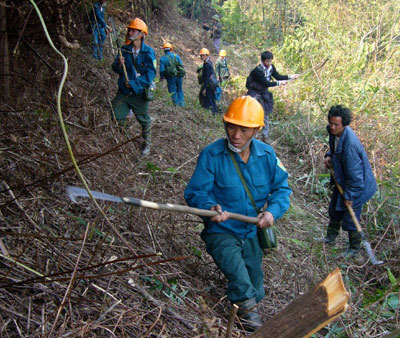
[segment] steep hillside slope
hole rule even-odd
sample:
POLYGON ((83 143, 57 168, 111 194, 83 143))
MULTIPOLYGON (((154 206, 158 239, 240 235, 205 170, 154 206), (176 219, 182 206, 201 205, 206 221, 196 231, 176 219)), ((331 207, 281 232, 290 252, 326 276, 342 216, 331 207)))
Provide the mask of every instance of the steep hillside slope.
MULTIPOLYGON (((99 202, 106 219, 90 200, 81 200, 76 205, 67 199, 65 192, 66 185, 83 186, 74 170, 59 127, 55 99, 62 68, 61 59, 45 44, 24 49, 19 56, 13 87, 13 100, 4 104, 1 125, 1 243, 2 257, 0 264, 2 294, 0 310, 3 336, 50 336, 112 337, 166 337, 223 336, 227 324, 228 302, 224 294, 226 281, 207 254, 199 236, 202 226, 200 219, 195 216, 142 209, 127 205, 99 202)), ((167 22, 149 21, 149 42, 160 58, 163 41, 170 41, 183 59, 187 72, 184 82, 186 108, 173 107, 164 82, 157 85, 157 99, 151 103, 153 145, 150 157, 140 158, 141 141, 139 127, 134 117, 122 132, 110 119, 110 102, 116 91, 116 76, 109 67, 113 59, 108 40, 105 61, 98 63, 90 58, 90 37, 83 32, 79 39, 84 48, 62 50, 68 59, 69 71, 62 98, 62 112, 74 155, 91 189, 121 196, 129 196, 158 202, 184 204, 183 191, 194 169, 199 152, 207 144, 224 135, 220 116, 214 117, 198 105, 198 86, 195 72, 198 62, 198 50, 207 43, 199 25, 177 16, 167 22)), ((383 267, 376 269, 365 263, 365 253, 356 261, 347 262, 338 258, 338 250, 329 250, 314 242, 314 238, 321 235, 327 222, 325 205, 303 186, 303 171, 298 167, 297 156, 291 148, 280 143, 281 137, 275 129, 273 136, 277 153, 292 175, 291 184, 294 191, 291 210, 279 223, 279 249, 265 256, 264 261, 266 296, 259 309, 263 320, 267 320, 332 270, 339 264, 346 276, 346 285, 353 294, 354 308, 342 321, 349 323, 358 320, 346 333, 351 337, 368 320, 359 313, 361 306, 358 302, 362 292, 368 292, 371 285, 381 283, 383 267)), ((244 76, 254 64, 254 56, 260 51, 242 51, 240 46, 226 46, 231 57, 232 74, 244 76)), ((233 87, 225 94, 224 103, 240 93, 240 87, 233 87)), ((381 333, 385 331, 385 322, 372 326, 381 333)), ((245 333, 235 328, 234 337, 245 333)))

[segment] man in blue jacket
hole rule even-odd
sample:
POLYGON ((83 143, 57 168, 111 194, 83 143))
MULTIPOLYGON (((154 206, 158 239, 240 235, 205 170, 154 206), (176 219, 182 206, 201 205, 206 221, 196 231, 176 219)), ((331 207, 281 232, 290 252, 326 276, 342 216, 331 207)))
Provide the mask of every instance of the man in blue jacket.
POLYGON ((239 306, 238 316, 247 321, 248 330, 257 329, 261 324, 261 320, 255 308, 265 295, 263 284, 262 257, 263 253, 259 245, 256 227, 263 228, 272 226, 275 220, 281 217, 289 207, 291 190, 287 183, 288 174, 270 146, 255 139, 257 133, 263 125, 264 116, 262 107, 257 100, 249 96, 243 96, 233 101, 223 118, 227 137, 220 139, 204 148, 200 154, 195 171, 184 193, 185 200, 192 207, 217 211, 218 215, 211 218, 204 218, 205 227, 201 235, 206 245, 206 249, 228 280, 227 293, 228 299, 239 306), (229 219, 229 211, 259 218, 257 225, 229 219), (266 209, 258 214, 235 167, 234 158, 251 195, 257 210, 266 209))
POLYGON ((168 43, 163 43, 163 49, 165 54, 160 59, 160 81, 167 79, 168 92, 172 94, 172 100, 174 104, 183 107, 185 105, 183 89, 182 88, 183 78, 178 74, 176 66, 178 64, 183 67, 182 62, 178 54, 174 53, 172 44, 168 43))
POLYGON ((151 139, 150 134, 151 120, 148 114, 149 104, 144 94, 147 87, 151 86, 156 75, 156 57, 153 49, 144 43, 144 38, 148 33, 146 24, 141 19, 137 18, 130 22, 127 27, 126 44, 121 48, 122 52, 122 58, 118 55, 112 65, 113 71, 119 74, 117 96, 112 100, 113 115, 120 126, 124 126, 131 109, 142 128, 142 136, 145 142, 142 151, 142 155, 146 157, 150 152, 151 139), (128 78, 124 75, 126 70, 128 78))
POLYGON ((333 169, 336 181, 343 189, 344 193, 342 197, 335 185, 329 207, 329 223, 326 237, 322 240, 327 244, 334 244, 341 227, 348 232, 349 244, 347 251, 342 255, 345 257, 353 257, 359 252, 361 240, 361 235, 357 230, 347 209, 346 205, 352 207, 359 221, 362 207, 376 192, 377 186, 367 155, 361 143, 349 125, 351 121, 351 115, 349 109, 340 105, 330 107, 328 115, 329 124, 327 128, 329 135, 329 150, 325 156, 324 163, 326 168, 333 169))
POLYGON ((105 21, 105 12, 106 0, 101 0, 96 2, 93 6, 91 12, 90 10, 89 18, 92 29, 93 41, 92 45, 93 47, 93 58, 97 60, 103 60, 103 47, 107 32, 111 29, 109 28, 105 21))

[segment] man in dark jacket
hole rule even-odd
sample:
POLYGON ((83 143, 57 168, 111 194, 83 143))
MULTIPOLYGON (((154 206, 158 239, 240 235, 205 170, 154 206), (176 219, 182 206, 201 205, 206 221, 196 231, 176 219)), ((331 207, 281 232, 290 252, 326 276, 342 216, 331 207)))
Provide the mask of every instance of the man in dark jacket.
POLYGON ((361 143, 349 125, 351 121, 351 117, 350 110, 340 105, 330 107, 328 115, 329 124, 327 128, 329 135, 329 150, 325 156, 324 164, 326 168, 332 168, 337 182, 343 189, 343 196, 341 196, 335 185, 329 207, 329 223, 326 236, 322 241, 327 244, 334 244, 337 236, 341 227, 348 232, 349 240, 349 246, 343 257, 352 257, 357 254, 360 248, 361 236, 357 230, 347 209, 348 206, 352 207, 359 221, 362 207, 376 192, 377 186, 367 155, 361 143))
POLYGON ((200 94, 200 98, 201 98, 200 102, 204 108, 209 109, 215 114, 219 112, 216 105, 215 94, 215 90, 218 84, 218 82, 215 75, 214 68, 209 56, 210 54, 207 48, 202 48, 200 51, 200 56, 203 61, 202 80, 202 85, 200 94))
POLYGON ((251 72, 246 81, 246 86, 248 90, 247 95, 254 97, 260 102, 264 110, 264 121, 265 125, 262 131, 262 139, 264 142, 267 140, 269 132, 269 115, 273 110, 273 96, 268 88, 287 84, 287 81, 293 79, 297 79, 299 75, 298 74, 288 75, 282 75, 278 73, 275 67, 272 63, 273 55, 270 51, 266 51, 261 54, 261 63, 255 68, 251 72), (275 82, 272 78, 276 80, 275 82))

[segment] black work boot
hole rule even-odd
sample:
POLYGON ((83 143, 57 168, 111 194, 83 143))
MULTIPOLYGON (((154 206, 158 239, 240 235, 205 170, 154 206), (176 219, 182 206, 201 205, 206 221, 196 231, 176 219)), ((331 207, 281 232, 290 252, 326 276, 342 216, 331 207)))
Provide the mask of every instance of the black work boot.
POLYGON ((342 256, 345 258, 351 258, 355 256, 359 253, 360 249, 361 241, 361 235, 358 231, 354 230, 350 230, 349 232, 348 230, 349 242, 349 246, 346 251, 342 256))
POLYGON ((338 235, 340 230, 341 222, 335 221, 330 221, 328 226, 327 233, 326 237, 322 239, 321 238, 321 242, 326 244, 329 245, 334 245, 335 243, 336 238, 338 235))
POLYGON ((247 331, 251 331, 251 332, 255 331, 259 328, 260 328, 262 324, 261 319, 257 311, 256 305, 257 305, 255 297, 250 299, 248 299, 241 302, 236 303, 239 307, 237 314, 240 319, 241 319, 243 326, 247 331))

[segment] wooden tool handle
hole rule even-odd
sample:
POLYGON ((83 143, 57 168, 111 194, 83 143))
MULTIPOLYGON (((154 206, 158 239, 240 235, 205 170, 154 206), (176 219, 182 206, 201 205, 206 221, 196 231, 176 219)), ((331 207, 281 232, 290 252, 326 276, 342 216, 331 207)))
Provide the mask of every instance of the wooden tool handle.
MULTIPOLYGON (((352 207, 346 204, 345 204, 355 225, 357 229, 358 232, 362 233, 362 229, 360 224, 356 216, 352 207)), ((331 168, 330 170, 332 177, 339 192, 342 197, 344 198, 344 193, 343 189, 339 184, 336 179, 335 176, 333 169, 331 168)))
MULTIPOLYGON (((171 203, 164 204, 148 201, 138 199, 134 198, 123 197, 122 199, 124 203, 125 203, 137 206, 160 210, 173 211, 192 214, 205 217, 213 217, 219 214, 218 212, 210 210, 206 210, 202 209, 194 208, 182 205, 170 204, 171 203)), ((251 217, 236 213, 229 212, 229 218, 241 221, 247 223, 257 224, 259 220, 257 217, 251 217)))

